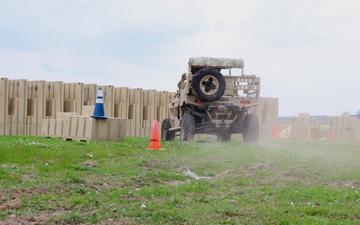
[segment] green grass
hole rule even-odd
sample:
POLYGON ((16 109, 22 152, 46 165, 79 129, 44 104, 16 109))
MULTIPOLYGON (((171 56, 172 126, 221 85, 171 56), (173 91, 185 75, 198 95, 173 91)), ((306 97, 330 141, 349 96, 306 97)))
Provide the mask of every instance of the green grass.
POLYGON ((94 143, 66 142, 56 139, 31 138, 27 137, 0 137, 0 220, 7 222, 36 220, 41 223, 50 224, 246 224, 360 224, 360 147, 349 144, 332 144, 321 142, 302 143, 294 142, 266 142, 255 145, 249 145, 236 141, 228 143, 219 143, 212 141, 203 141, 194 143, 164 142, 165 151, 152 151, 146 150, 148 139, 130 138, 120 143, 112 142, 94 143), (183 173, 187 168, 200 176, 207 176, 211 179, 196 180, 186 177, 183 173))

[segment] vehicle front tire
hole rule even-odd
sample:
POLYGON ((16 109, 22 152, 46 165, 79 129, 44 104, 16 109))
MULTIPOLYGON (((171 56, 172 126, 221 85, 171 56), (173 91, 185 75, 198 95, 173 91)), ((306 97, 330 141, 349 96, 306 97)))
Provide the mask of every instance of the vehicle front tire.
POLYGON ((180 122, 181 128, 181 133, 180 138, 181 136, 181 141, 191 141, 194 139, 195 133, 195 120, 194 115, 188 112, 185 112, 182 117, 180 122))
POLYGON ((162 123, 161 130, 161 139, 164 141, 171 141, 175 139, 175 132, 168 130, 173 127, 171 125, 170 119, 166 118, 168 119, 164 119, 162 123))
POLYGON ((252 114, 247 114, 249 115, 246 115, 243 122, 244 122, 244 127, 243 136, 244 142, 249 143, 254 143, 258 142, 259 138, 259 121, 257 116, 252 114))
POLYGON ((217 140, 223 142, 227 142, 231 140, 231 138, 232 134, 229 132, 221 132, 217 134, 217 140))

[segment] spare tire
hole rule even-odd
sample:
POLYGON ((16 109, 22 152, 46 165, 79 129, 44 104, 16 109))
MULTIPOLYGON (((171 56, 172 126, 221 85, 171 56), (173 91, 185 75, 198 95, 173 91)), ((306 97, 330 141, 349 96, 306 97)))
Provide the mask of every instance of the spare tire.
POLYGON ((201 101, 210 102, 215 101, 222 97, 225 91, 226 87, 225 79, 222 74, 218 71, 212 68, 203 68, 196 72, 193 77, 192 82, 192 88, 193 92, 197 98, 198 97, 201 101))
POLYGON ((174 131, 170 131, 171 127, 171 123, 169 118, 167 118, 163 120, 161 128, 161 137, 162 141, 171 141, 175 139, 175 133, 174 131))

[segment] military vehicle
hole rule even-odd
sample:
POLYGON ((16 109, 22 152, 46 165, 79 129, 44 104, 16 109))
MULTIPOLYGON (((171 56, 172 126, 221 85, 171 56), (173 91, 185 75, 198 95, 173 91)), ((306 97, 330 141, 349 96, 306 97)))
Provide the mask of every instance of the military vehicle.
POLYGON ((162 121, 161 134, 162 140, 174 140, 176 136, 180 136, 181 141, 190 141, 194 139, 195 134, 206 134, 217 135, 218 140, 223 141, 230 141, 232 134, 242 134, 243 138, 245 142, 257 142, 259 135, 259 121, 257 115, 250 113, 257 106, 260 93, 260 78, 254 75, 244 75, 244 61, 240 59, 198 57, 189 59, 188 68, 188 72, 183 74, 179 83, 177 92, 169 107, 169 118, 162 121))

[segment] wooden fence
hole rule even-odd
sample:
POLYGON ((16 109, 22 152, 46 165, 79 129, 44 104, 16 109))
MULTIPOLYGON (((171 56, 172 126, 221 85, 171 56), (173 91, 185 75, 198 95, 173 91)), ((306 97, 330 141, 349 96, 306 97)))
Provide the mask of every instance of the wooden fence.
MULTIPOLYGON (((45 129, 54 128, 56 124, 55 120, 60 118, 64 113, 81 116, 89 116, 92 114, 97 92, 98 85, 94 84, 74 83, 64 83, 60 81, 42 81, 10 80, 6 78, 0 78, 0 135, 25 135, 38 136, 42 134, 43 122, 45 119, 49 127, 45 129)), ((126 124, 125 129, 126 136, 150 136, 151 122, 155 119, 161 122, 164 119, 168 117, 168 106, 175 94, 174 92, 150 90, 145 90, 138 88, 117 87, 110 85, 103 86, 104 94, 104 103, 107 116, 117 119, 121 119, 126 124)), ((277 126, 278 108, 278 99, 272 98, 261 98, 258 106, 253 109, 254 113, 258 114, 260 120, 261 134, 264 137, 270 137, 273 129, 277 126)))
POLYGON ((309 114, 301 114, 297 117, 294 117, 291 122, 291 137, 294 139, 305 139, 303 140, 309 139, 313 139, 318 138, 319 134, 320 126, 318 121, 310 116, 309 114))
POLYGON ((279 100, 276 98, 271 98, 267 97, 269 98, 260 98, 259 101, 259 105, 256 107, 254 109, 259 118, 260 128, 260 133, 261 137, 263 137, 267 138, 272 137, 278 128, 278 116, 279 100))
MULTIPOLYGON (((333 141, 341 141, 356 142, 360 143, 360 119, 355 116, 350 116, 349 114, 345 114, 341 116, 332 117, 328 117, 327 121, 320 123, 320 121, 314 117, 311 117, 310 114, 299 114, 299 116, 292 118, 291 122, 289 126, 291 131, 287 137, 289 138, 301 140, 320 139, 327 139, 333 141)), ((282 126, 286 129, 286 126, 282 126)))
POLYGON ((332 117, 330 121, 331 135, 333 140, 338 140, 351 141, 360 142, 360 120, 356 117, 348 115, 345 114, 345 115, 337 117, 332 117))
POLYGON ((8 132, 6 128, 7 127, 8 113, 9 115, 8 108, 9 108, 8 105, 9 96, 8 92, 9 83, 8 79, 4 78, 0 78, 0 135, 4 135, 8 134, 8 132))

